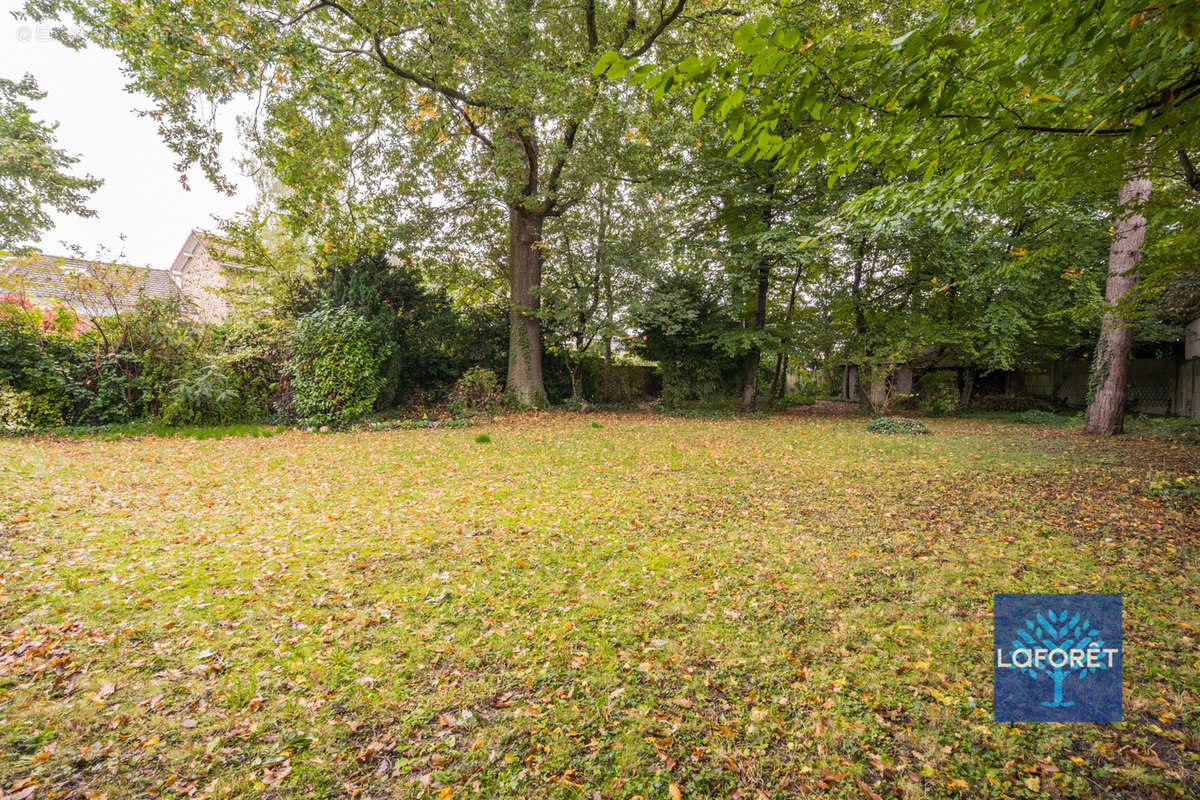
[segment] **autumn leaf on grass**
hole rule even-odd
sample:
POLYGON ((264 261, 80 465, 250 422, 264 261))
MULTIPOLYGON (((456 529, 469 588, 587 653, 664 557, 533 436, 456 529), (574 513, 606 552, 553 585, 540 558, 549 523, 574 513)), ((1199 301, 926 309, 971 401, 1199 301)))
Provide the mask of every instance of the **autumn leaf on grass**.
POLYGON ((669 793, 671 800, 682 800, 683 795, 680 786, 672 781, 669 786, 669 793))
POLYGON ((275 765, 264 767, 262 778, 262 782, 268 786, 275 787, 279 787, 286 778, 290 775, 292 767, 289 758, 275 765))
POLYGON ((116 691, 116 683, 110 682, 103 682, 96 692, 93 695, 91 699, 95 702, 101 704, 116 691))
POLYGON ((860 778, 855 776, 854 780, 859 789, 868 800, 882 800, 882 797, 860 778))
POLYGON ((388 735, 373 740, 356 754, 356 761, 362 763, 372 759, 377 756, 391 751, 395 748, 396 742, 396 737, 388 735))

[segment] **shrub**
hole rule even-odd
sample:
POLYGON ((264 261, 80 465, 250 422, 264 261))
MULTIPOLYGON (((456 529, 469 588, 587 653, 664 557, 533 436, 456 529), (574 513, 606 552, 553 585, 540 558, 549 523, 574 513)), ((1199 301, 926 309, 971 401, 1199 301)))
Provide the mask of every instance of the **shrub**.
POLYGON ((596 403, 630 405, 657 395, 660 390, 659 378, 654 367, 626 364, 608 364, 598 358, 588 358, 583 361, 582 370, 583 396, 596 403))
POLYGON ((1046 400, 1026 395, 988 395, 980 397, 973 404, 980 409, 992 411, 1010 411, 1014 412, 1035 411, 1050 411, 1053 407, 1051 403, 1046 400))
POLYGON ((162 421, 168 424, 208 425, 223 424, 237 421, 239 393, 231 387, 229 377, 214 364, 209 364, 193 373, 172 381, 166 402, 161 413, 162 421))
POLYGON ((665 279, 651 289, 649 295, 635 310, 635 324, 643 334, 632 342, 632 351, 658 364, 662 378, 661 406, 667 408, 683 407, 696 403, 703 405, 734 397, 740 384, 742 360, 720 344, 722 335, 739 327, 720 290, 701 277, 678 275, 665 279))
POLYGON ((228 378, 230 387, 239 397, 231 414, 235 420, 252 420, 279 413, 288 405, 287 385, 283 378, 284 368, 290 356, 288 324, 278 320, 258 320, 237 323, 220 331, 221 338, 211 360, 228 378))
POLYGON ((1177 507, 1200 503, 1200 472, 1195 472, 1184 475, 1174 476, 1157 473, 1149 477, 1146 486, 1146 495, 1162 499, 1170 506, 1177 507))
POLYGON ((925 413, 932 415, 944 415, 953 412, 958 405, 959 397, 955 372, 951 370, 935 370, 921 375, 919 383, 919 408, 925 413))
POLYGON ((490 435, 482 433, 475 437, 475 442, 482 444, 491 443, 490 435))
POLYGON ((144 375, 144 360, 139 356, 125 352, 101 354, 75 364, 74 386, 79 396, 74 424, 87 424, 106 425, 127 423, 141 420, 150 415, 155 393, 151 380, 144 375))
POLYGON ((480 414, 494 414, 503 408, 503 398, 500 385, 495 373, 488 368, 474 367, 465 371, 452 388, 447 406, 449 411, 456 417, 465 417, 480 414))
POLYGON ((31 402, 34 397, 27 392, 18 391, 7 385, 0 383, 0 432, 7 433, 18 433, 30 431, 38 427, 31 422, 31 402))
POLYGON ((319 280, 328 306, 349 308, 369 321, 377 339, 390 345, 379 371, 383 382, 379 391, 379 405, 388 407, 406 399, 417 389, 435 390, 440 396, 458 373, 448 351, 457 333, 458 319, 445 292, 426 285, 418 271, 411 266, 391 259, 381 250, 366 249, 330 264, 319 280))
POLYGON ((917 420, 901 417, 875 416, 866 427, 867 432, 894 435, 927 435, 931 432, 925 424, 917 420))
POLYGON ((387 345, 377 339, 370 321, 348 308, 320 308, 300 319, 290 337, 291 356, 284 369, 291 382, 293 411, 302 425, 318 425, 332 422, 344 424, 370 411, 384 383, 380 371, 389 350, 387 345))

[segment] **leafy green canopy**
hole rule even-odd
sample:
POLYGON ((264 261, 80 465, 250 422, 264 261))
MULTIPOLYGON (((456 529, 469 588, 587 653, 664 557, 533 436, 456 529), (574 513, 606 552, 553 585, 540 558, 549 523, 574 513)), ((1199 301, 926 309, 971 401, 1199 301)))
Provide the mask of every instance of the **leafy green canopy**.
MULTIPOLYGON (((825 159, 834 179, 851 173, 863 160, 883 163, 892 177, 916 171, 929 180, 940 172, 999 181, 1032 168, 1052 180, 1070 180, 1079 161, 1129 145, 1144 153, 1169 153, 1194 142, 1200 87, 1200 57, 1196 49, 1200 10, 1189 1, 1148 5, 1138 0, 1093 0, 1065 9, 1037 1, 957 0, 892 39, 895 28, 797 22, 781 14, 739 26, 732 39, 739 59, 719 53, 689 58, 665 71, 640 64, 632 76, 660 94, 681 84, 693 91, 695 117, 711 111, 724 121, 735 150, 748 158, 777 158, 793 167, 808 159, 825 159), (1052 151, 1036 134, 1062 135, 1052 151)), ((623 76, 635 62, 610 52, 597 62, 597 72, 623 76)))
POLYGON ((85 207, 87 196, 101 185, 101 181, 95 178, 70 176, 67 170, 79 160, 55 147, 55 127, 35 119, 33 110, 27 102, 39 100, 45 96, 31 76, 27 75, 18 82, 0 77, 0 251, 20 249, 52 225, 50 210, 82 216, 94 216, 95 212, 85 207))
MULTIPOLYGON (((183 165, 199 164, 218 186, 228 186, 220 161, 221 134, 214 109, 244 96, 259 103, 248 132, 257 153, 290 191, 281 203, 301 224, 336 223, 345 231, 372 223, 394 226, 425 205, 455 212, 471 209, 484 216, 492 232, 500 224, 494 213, 503 205, 520 205, 526 212, 558 214, 589 186, 591 158, 569 159, 572 152, 589 151, 604 162, 590 129, 621 110, 619 87, 605 86, 590 73, 596 54, 610 48, 640 56, 681 16, 685 2, 643 10, 637 3, 586 3, 582 6, 547 7, 524 0, 465 4, 455 0, 367 2, 206 0, 186 3, 118 2, 114 0, 29 0, 26 11, 39 20, 70 16, 82 26, 85 38, 119 53, 133 86, 153 98, 163 137, 181 156, 183 165)), ((420 232, 431 238, 428 219, 420 232)), ((69 44, 84 44, 64 33, 69 44)), ((479 235, 477 228, 455 232, 479 235)))
POLYGON ((971 202, 1003 200, 1013 207, 1034 207, 1096 190, 1113 196, 1123 180, 1135 171, 1155 181, 1151 244, 1178 262, 1194 255, 1195 192, 1200 186, 1190 155, 1200 149, 1200 54, 1197 50, 1200 8, 1188 1, 1147 5, 1139 0, 1094 0, 1065 7, 1036 1, 957 0, 926 16, 899 13, 885 24, 847 22, 845 15, 816 20, 784 11, 738 27, 733 37, 734 52, 696 56, 662 69, 609 53, 597 61, 596 72, 631 76, 660 95, 681 86, 691 95, 695 117, 713 113, 722 123, 733 153, 744 159, 772 159, 790 168, 813 163, 824 166, 831 184, 853 173, 865 161, 879 166, 885 179, 878 188, 857 196, 848 208, 876 216, 924 212, 951 224, 971 202))

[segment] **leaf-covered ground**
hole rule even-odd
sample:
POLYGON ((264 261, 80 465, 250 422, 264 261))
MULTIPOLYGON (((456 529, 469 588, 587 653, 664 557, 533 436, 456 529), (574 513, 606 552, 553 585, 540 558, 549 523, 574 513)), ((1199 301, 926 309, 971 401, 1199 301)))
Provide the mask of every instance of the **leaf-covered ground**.
POLYGON ((623 798, 776 797, 1185 797, 1200 794, 1200 522, 1143 494, 1147 474, 1195 471, 1200 449, 1155 439, 1088 440, 1071 431, 984 421, 932 421, 929 437, 869 436, 861 419, 811 416, 721 422, 604 415, 541 415, 461 430, 222 438, 0 439, 0 796, 21 798, 228 797, 623 798), (1125 723, 1016 726, 991 723, 991 605, 993 592, 1123 592, 1125 599, 1125 723))

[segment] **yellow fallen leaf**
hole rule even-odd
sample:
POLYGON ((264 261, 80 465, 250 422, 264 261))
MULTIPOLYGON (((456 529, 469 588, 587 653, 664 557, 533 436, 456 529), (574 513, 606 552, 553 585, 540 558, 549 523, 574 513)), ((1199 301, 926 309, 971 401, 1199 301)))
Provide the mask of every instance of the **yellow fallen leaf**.
POLYGON ((669 786, 669 794, 672 800, 682 800, 683 795, 681 789, 678 784, 672 782, 669 786))
POLYGON ((449 800, 453 793, 453 786, 444 786, 440 791, 437 796, 437 800, 449 800))

